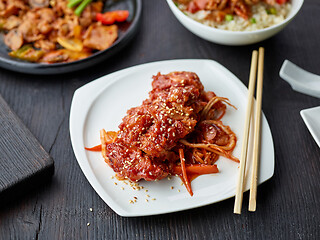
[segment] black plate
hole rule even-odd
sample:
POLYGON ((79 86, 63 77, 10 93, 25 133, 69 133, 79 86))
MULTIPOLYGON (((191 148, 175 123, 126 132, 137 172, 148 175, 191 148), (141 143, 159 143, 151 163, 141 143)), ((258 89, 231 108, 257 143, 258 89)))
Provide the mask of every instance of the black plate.
POLYGON ((0 66, 7 69, 18 72, 36 74, 58 74, 70 72, 75 71, 89 67, 110 57, 124 47, 133 37, 136 32, 138 27, 141 14, 142 6, 142 0, 107 0, 103 11, 109 11, 118 9, 129 10, 130 13, 127 22, 122 23, 118 24, 119 30, 119 37, 111 47, 105 50, 96 52, 87 58, 72 62, 66 63, 56 63, 52 64, 36 63, 32 63, 13 58, 8 55, 9 51, 8 47, 4 43, 3 39, 4 35, 3 33, 1 34, 0 45, 0 66))

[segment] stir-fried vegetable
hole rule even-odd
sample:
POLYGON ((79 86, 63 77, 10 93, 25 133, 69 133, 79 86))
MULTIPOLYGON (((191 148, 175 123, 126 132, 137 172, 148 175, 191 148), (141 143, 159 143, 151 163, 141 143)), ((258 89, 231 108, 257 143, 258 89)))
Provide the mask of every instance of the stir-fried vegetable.
POLYGON ((126 21, 129 16, 129 11, 125 10, 119 10, 115 11, 112 11, 108 12, 101 14, 103 13, 97 13, 96 16, 96 20, 102 23, 102 24, 109 25, 113 24, 116 22, 122 22, 126 21))
POLYGON ((69 0, 69 2, 67 6, 70 8, 73 8, 77 6, 77 7, 74 12, 77 16, 80 16, 81 14, 87 6, 89 4, 93 1, 91 0, 69 0))
POLYGON ((83 44, 81 40, 76 38, 70 39, 62 37, 58 37, 57 40, 58 43, 63 47, 72 51, 81 52, 83 49, 83 44))
POLYGON ((92 0, 85 0, 76 8, 75 13, 77 16, 80 16, 83 11, 87 6, 88 4, 92 2, 92 0))
POLYGON ((13 51, 8 54, 12 57, 14 57, 23 60, 29 61, 32 62, 36 62, 44 55, 44 51, 40 50, 36 50, 30 45, 25 45, 20 48, 20 49, 13 51))
POLYGON ((4 19, 0 19, 0 30, 3 30, 5 25, 5 20, 4 19))
POLYGON ((69 2, 67 6, 70 8, 72 8, 81 3, 83 0, 69 0, 69 2))
POLYGON ((69 62, 79 60, 87 57, 90 56, 90 52, 84 52, 86 51, 78 52, 66 49, 58 49, 60 50, 51 51, 47 53, 42 57, 41 61, 46 63, 50 63, 69 62))
POLYGON ((82 27, 80 25, 76 25, 73 30, 74 37, 78 39, 81 39, 82 38, 81 33, 82 35, 82 27))

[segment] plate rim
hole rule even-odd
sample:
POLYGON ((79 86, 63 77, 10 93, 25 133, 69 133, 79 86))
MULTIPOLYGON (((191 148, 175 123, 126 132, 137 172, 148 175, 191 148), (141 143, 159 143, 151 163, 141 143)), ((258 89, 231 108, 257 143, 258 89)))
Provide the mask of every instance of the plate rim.
MULTIPOLYGON (((83 142, 83 138, 84 124, 87 117, 85 113, 79 120, 79 114, 77 114, 78 109, 86 113, 91 107, 102 92, 115 82, 121 80, 121 75, 130 73, 132 71, 139 71, 142 69, 147 68, 153 65, 160 64, 194 61, 213 64, 228 76, 234 78, 234 83, 247 94, 248 89, 232 72, 216 61, 209 59, 176 59, 174 60, 168 60, 152 62, 129 67, 101 77, 77 89, 74 94, 72 100, 70 112, 69 125, 72 147, 78 163, 82 171, 93 188, 103 201, 115 212, 119 215, 125 217, 151 216, 192 209, 208 205, 228 199, 234 196, 234 195, 212 202, 203 203, 196 206, 184 207, 180 209, 150 213, 145 214, 141 213, 129 212, 119 206, 108 194, 99 182, 90 166, 90 164, 86 156, 83 144, 80 146, 76 143, 81 139, 82 144, 83 142), (83 101, 80 100, 83 94, 87 95, 91 92, 96 94, 91 102, 83 101), (103 83, 103 88, 98 86, 103 83)), ((267 130, 269 130, 271 137, 271 145, 273 160, 272 158, 273 167, 266 179, 262 180, 260 184, 270 179, 274 175, 275 159, 274 145, 270 127, 264 113, 263 118, 266 123, 267 130)))
MULTIPOLYGON (((315 106, 317 107, 307 108, 309 109, 304 109, 300 111, 300 114, 311 135, 317 144, 320 149, 320 133, 319 136, 316 132, 316 129, 312 123, 311 125, 312 120, 311 119, 309 119, 313 117, 310 117, 310 113, 312 116, 313 112, 319 111, 319 116, 320 114, 320 106, 315 106)), ((319 129, 320 131, 320 126, 319 129)))

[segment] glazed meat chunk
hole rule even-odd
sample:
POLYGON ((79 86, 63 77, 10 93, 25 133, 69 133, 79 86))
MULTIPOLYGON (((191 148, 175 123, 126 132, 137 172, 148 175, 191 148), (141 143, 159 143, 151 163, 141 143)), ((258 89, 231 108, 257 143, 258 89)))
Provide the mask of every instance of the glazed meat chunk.
POLYGON ((162 166, 158 159, 165 159, 165 161, 175 161, 177 156, 170 151, 178 144, 179 140, 183 138, 193 131, 200 117, 199 113, 203 106, 201 103, 201 97, 204 88, 196 74, 188 72, 174 72, 166 75, 158 74, 153 77, 152 89, 149 94, 149 98, 144 101, 141 106, 135 107, 129 110, 119 126, 119 131, 116 140, 112 143, 107 145, 107 161, 112 168, 122 177, 126 177, 132 180, 138 180, 142 178, 149 180, 161 179, 169 174, 167 165, 162 166), (158 162, 155 166, 154 162, 158 162))

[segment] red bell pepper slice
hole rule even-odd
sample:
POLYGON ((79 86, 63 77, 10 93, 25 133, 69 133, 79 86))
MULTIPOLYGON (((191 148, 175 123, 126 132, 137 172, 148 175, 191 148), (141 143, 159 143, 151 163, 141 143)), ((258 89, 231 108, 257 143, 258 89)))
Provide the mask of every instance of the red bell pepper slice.
POLYGON ((284 4, 289 0, 276 0, 278 4, 284 4))
POLYGON ((122 22, 126 21, 129 16, 129 11, 127 10, 119 10, 115 11, 112 11, 104 13, 97 13, 96 16, 96 20, 102 23, 102 24, 109 25, 113 24, 116 22, 122 22))

